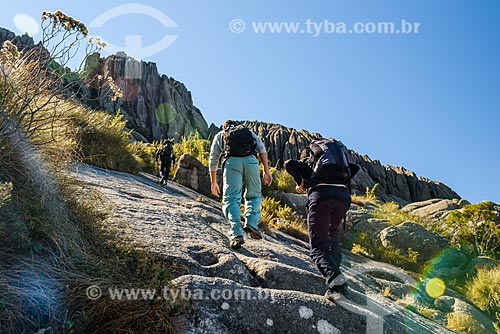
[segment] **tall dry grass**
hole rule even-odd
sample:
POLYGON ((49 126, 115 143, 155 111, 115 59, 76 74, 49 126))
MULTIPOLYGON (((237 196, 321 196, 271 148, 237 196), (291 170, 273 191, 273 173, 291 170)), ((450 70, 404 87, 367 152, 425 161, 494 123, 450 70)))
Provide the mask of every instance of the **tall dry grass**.
POLYGON ((88 286, 97 284, 103 287, 123 286, 158 287, 168 284, 172 265, 148 253, 121 247, 113 233, 105 228, 109 210, 97 193, 92 192, 68 177, 68 169, 73 162, 86 161, 105 167, 133 171, 140 167, 129 145, 125 124, 121 118, 85 108, 76 99, 84 84, 79 73, 71 73, 62 65, 72 53, 71 48, 87 34, 79 22, 60 12, 44 13, 43 40, 53 48, 38 47, 20 52, 13 43, 5 42, 0 52, 0 333, 168 333, 173 332, 172 317, 182 311, 184 306, 172 304, 168 301, 118 301, 105 297, 95 301, 88 298, 86 292, 88 286))

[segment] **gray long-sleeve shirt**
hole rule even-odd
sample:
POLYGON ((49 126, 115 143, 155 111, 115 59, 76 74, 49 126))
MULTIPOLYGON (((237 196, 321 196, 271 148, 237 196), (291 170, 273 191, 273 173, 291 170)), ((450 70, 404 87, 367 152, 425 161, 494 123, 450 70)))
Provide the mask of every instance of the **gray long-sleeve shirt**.
MULTIPOLYGON (((220 131, 220 132, 216 134, 212 142, 211 147, 209 159, 209 171, 216 171, 218 166, 220 155, 224 152, 225 148, 223 137, 224 131, 220 131)), ((257 153, 261 154, 263 153, 267 153, 266 149, 261 139, 251 130, 253 136, 256 141, 256 149, 257 153)))

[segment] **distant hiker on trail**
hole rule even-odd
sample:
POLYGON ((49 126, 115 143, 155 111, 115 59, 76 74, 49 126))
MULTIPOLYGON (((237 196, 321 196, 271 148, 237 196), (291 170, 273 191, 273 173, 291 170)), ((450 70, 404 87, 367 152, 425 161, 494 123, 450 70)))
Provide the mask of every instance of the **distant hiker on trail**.
POLYGON ((160 180, 160 184, 166 186, 167 184, 169 174, 171 167, 171 165, 175 164, 175 156, 173 150, 172 140, 167 139, 163 141, 163 145, 156 153, 155 157, 155 161, 160 164, 160 174, 161 178, 160 180))
POLYGON ((264 169, 264 183, 269 186, 272 182, 272 177, 269 170, 266 149, 260 138, 246 127, 240 126, 234 121, 226 120, 222 126, 223 130, 216 134, 211 145, 209 165, 212 195, 220 196, 220 190, 216 178, 216 173, 219 160, 222 153, 223 185, 223 213, 232 226, 229 231, 230 243, 231 248, 238 249, 244 242, 243 231, 249 233, 252 239, 262 239, 262 235, 258 229, 258 225, 260 221, 260 207, 262 200, 259 164, 256 154, 258 153, 264 169), (242 229, 241 222, 240 203, 241 203, 243 187, 245 187, 245 210, 244 214, 245 222, 242 229))
POLYGON ((289 174, 293 177, 297 185, 295 190, 299 193, 307 193, 308 199, 308 214, 307 218, 310 243, 310 256, 317 266, 321 274, 325 277, 328 288, 324 296, 331 300, 335 300, 343 296, 348 296, 347 281, 340 269, 342 257, 340 246, 341 223, 350 207, 351 200, 349 183, 351 178, 360 170, 358 165, 348 163, 346 155, 338 142, 322 138, 312 140, 308 147, 302 152, 300 160, 289 160, 285 162, 284 167, 289 174))

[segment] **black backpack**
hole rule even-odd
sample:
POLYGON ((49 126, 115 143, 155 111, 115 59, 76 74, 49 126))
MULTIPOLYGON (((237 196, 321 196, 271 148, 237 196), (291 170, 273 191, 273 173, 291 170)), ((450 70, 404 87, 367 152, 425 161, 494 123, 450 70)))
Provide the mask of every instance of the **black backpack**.
POLYGON ((243 157, 255 154, 257 143, 251 132, 247 127, 241 126, 233 126, 226 130, 224 134, 225 153, 225 157, 243 157))
POLYGON ((161 154, 165 156, 170 156, 172 154, 173 148, 172 144, 169 140, 162 148, 162 150, 161 154))
POLYGON ((167 161, 165 160, 170 159, 173 151, 173 147, 172 142, 168 141, 159 149, 159 150, 157 154, 157 159, 158 157, 163 161, 167 161))
POLYGON ((309 179, 310 183, 335 182, 347 183, 351 177, 351 173, 345 152, 343 150, 339 142, 323 138, 318 138, 313 140, 312 140, 308 147, 309 155, 307 162, 312 170, 311 175, 309 179))

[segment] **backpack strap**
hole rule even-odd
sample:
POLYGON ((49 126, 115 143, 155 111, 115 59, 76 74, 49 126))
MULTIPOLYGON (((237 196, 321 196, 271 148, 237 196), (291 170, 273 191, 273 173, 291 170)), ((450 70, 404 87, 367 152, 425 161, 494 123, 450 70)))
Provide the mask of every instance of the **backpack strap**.
POLYGON ((332 142, 332 145, 329 146, 330 152, 331 150, 333 155, 336 163, 337 164, 343 168, 341 169, 345 169, 346 166, 345 153, 342 152, 339 144, 335 142, 332 142), (333 147, 333 151, 332 149, 331 147, 333 147))

